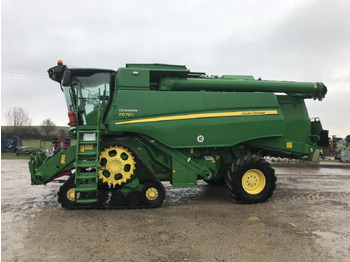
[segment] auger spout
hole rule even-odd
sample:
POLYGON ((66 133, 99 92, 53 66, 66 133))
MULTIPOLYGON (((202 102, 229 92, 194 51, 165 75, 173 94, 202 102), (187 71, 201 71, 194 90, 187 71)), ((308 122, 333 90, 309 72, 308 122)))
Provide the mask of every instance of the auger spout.
POLYGON ((218 78, 184 78, 173 77, 160 79, 159 90, 168 91, 197 91, 201 90, 210 91, 245 92, 270 92, 283 93, 304 98, 312 98, 322 100, 325 96, 327 92, 327 88, 323 83, 319 82, 311 83, 313 82, 298 82, 276 81, 247 80, 218 78))

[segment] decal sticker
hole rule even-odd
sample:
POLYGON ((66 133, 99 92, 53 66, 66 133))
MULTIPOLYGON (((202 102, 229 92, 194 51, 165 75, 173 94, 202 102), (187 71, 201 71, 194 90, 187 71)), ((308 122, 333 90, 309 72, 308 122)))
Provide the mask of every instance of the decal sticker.
POLYGON ((85 145, 85 150, 93 150, 93 145, 85 145))
POLYGON ((203 135, 199 135, 197 138, 197 140, 200 144, 201 143, 204 141, 204 136, 203 135))
MULTIPOLYGON (((116 122, 115 125, 119 125, 139 123, 157 122, 166 121, 170 121, 190 119, 208 118, 225 117, 243 117, 258 116, 273 115, 277 115, 279 114, 277 110, 268 110, 264 111, 247 111, 229 112, 207 113, 194 114, 174 116, 153 117, 151 118, 131 120, 128 121, 116 122)), ((119 109, 119 114, 122 113, 129 113, 138 112, 138 110, 136 109, 119 109)))
POLYGON ((65 164, 65 155, 62 155, 61 157, 60 164, 65 164))
POLYGON ((119 113, 118 116, 121 117, 133 117, 136 112, 138 112, 138 109, 118 109, 119 113))
POLYGON ((130 117, 134 116, 134 113, 119 113, 119 116, 124 117, 130 117))
POLYGON ((138 109, 118 109, 119 112, 134 112, 132 113, 138 112, 138 109))

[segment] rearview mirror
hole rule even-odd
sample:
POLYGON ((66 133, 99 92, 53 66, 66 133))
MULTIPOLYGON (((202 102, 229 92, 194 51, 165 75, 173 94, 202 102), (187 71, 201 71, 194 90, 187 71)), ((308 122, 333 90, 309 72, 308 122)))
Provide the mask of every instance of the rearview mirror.
POLYGON ((70 82, 71 75, 71 71, 69 70, 65 70, 63 75, 62 82, 62 86, 68 86, 70 82))

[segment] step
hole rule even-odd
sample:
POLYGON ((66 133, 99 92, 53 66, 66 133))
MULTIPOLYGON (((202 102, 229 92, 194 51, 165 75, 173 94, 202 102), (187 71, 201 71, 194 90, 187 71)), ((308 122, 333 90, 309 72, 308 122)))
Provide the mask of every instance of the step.
POLYGON ((81 141, 83 140, 79 141, 79 145, 91 145, 89 144, 94 145, 92 144, 97 144, 97 143, 96 139, 95 141, 81 141))
POLYGON ((96 128, 88 128, 90 129, 85 129, 81 130, 80 128, 79 133, 97 133, 100 131, 96 128))
POLYGON ((89 184, 85 184, 77 185, 75 190, 77 191, 75 192, 92 192, 97 190, 97 183, 87 183, 89 184))
POLYGON ((82 160, 79 161, 76 163, 76 167, 84 168, 95 167, 99 164, 98 163, 96 160, 80 161, 82 160))
POLYGON ((97 176, 96 172, 76 172, 75 177, 76 175, 76 179, 81 179, 79 180, 88 179, 95 179, 97 176))
POLYGON ((92 198, 90 199, 78 199, 77 198, 76 203, 87 204, 91 203, 95 203, 97 202, 97 198, 92 198))
POLYGON ((99 130, 99 129, 97 125, 80 125, 79 128, 79 132, 95 132, 99 130))
POLYGON ((84 151, 85 152, 80 152, 79 150, 78 156, 97 156, 97 152, 93 150, 89 150, 88 152, 84 151))

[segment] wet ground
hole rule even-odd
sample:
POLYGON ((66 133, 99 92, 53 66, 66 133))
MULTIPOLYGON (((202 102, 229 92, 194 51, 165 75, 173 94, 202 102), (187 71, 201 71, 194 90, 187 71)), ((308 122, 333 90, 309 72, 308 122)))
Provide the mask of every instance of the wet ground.
POLYGON ((161 208, 145 210, 65 210, 58 205, 56 195, 60 184, 50 184, 46 186, 31 186, 26 160, 2 160, 1 187, 2 208, 1 221, 1 261, 185 261, 350 261, 350 168, 320 168, 276 167, 277 181, 277 188, 272 198, 267 203, 252 205, 243 205, 233 202, 226 192, 224 186, 209 186, 202 182, 198 188, 175 189, 166 183, 167 193, 165 204, 161 208))

